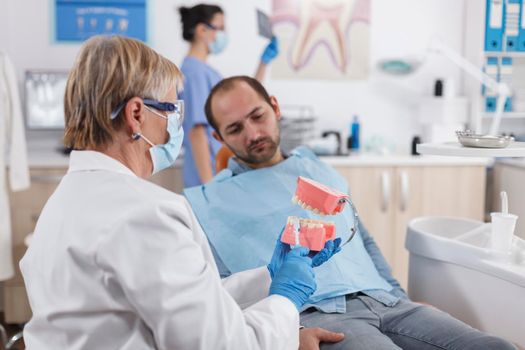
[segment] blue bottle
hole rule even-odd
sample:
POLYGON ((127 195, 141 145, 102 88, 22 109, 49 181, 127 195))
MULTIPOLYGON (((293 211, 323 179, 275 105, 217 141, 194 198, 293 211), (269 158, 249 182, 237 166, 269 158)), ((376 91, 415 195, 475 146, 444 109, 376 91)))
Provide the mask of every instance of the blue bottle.
POLYGON ((353 120, 351 126, 351 149, 355 151, 360 149, 360 126, 359 121, 357 115, 354 115, 353 120))

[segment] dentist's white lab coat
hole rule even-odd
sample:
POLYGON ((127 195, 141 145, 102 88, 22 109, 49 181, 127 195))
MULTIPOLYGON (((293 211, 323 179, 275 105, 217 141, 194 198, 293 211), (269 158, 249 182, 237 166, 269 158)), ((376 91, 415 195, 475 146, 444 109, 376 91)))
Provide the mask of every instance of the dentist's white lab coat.
POLYGON ((292 302, 281 296, 267 296, 270 278, 266 267, 248 271, 221 282, 207 241, 189 205, 184 198, 137 177, 121 163, 98 152, 74 151, 71 155, 69 171, 47 203, 39 219, 31 245, 20 264, 33 314, 23 333, 28 350, 73 349, 192 349, 298 349, 299 315, 292 302))
POLYGON ((16 76, 14 68, 10 60, 6 54, 0 52, 0 281, 10 278, 14 273, 12 257, 12 245, 10 215, 8 192, 8 182, 12 191, 19 191, 28 188, 30 184, 26 145, 23 120, 16 76), (9 182, 6 181, 6 167, 9 161, 9 182))

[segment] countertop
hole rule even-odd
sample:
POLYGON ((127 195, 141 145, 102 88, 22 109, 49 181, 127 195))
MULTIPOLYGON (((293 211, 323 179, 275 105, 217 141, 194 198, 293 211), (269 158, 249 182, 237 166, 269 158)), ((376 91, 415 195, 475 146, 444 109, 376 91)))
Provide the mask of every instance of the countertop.
POLYGON ((321 157, 323 161, 335 167, 340 166, 370 167, 375 166, 433 166, 487 166, 492 164, 492 160, 488 158, 444 157, 446 156, 423 156, 401 155, 387 155, 365 154, 359 154, 357 155, 343 156, 321 157))
MULTIPOLYGON (((431 156, 391 155, 357 154, 346 156, 338 156, 320 157, 323 161, 335 167, 342 166, 356 167, 389 166, 487 166, 492 164, 492 159, 486 158, 453 157, 431 156)), ((47 168, 68 167, 69 161, 69 157, 60 151, 60 144, 55 141, 50 142, 49 140, 43 141, 36 141, 28 142, 29 167, 34 168, 47 168)), ((177 167, 182 167, 182 160, 179 156, 174 166, 177 167)))

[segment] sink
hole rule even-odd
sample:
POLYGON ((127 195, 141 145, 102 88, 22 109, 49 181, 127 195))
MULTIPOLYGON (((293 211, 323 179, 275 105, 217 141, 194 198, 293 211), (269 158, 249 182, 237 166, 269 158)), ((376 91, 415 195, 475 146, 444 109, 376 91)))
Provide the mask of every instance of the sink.
POLYGON ((450 314, 475 328, 497 335, 525 347, 525 334, 521 326, 525 309, 525 241, 515 236, 512 253, 506 255, 492 251, 490 247, 491 224, 468 219, 445 217, 422 217, 412 220, 408 225, 406 241, 406 247, 409 252, 409 274, 408 293, 412 300, 430 304, 450 314))
POLYGON ((424 217, 415 219, 409 224, 412 229, 422 233, 434 235, 434 236, 449 239, 456 239, 460 236, 484 225, 484 223, 480 221, 460 218, 448 217, 424 217))

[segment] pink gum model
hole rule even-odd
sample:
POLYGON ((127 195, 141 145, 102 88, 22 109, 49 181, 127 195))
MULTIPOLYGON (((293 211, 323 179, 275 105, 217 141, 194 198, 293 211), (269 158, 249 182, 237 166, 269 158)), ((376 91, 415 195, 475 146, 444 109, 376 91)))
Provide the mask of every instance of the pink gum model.
POLYGON ((331 240, 335 238, 335 225, 332 223, 323 221, 307 219, 301 219, 297 217, 289 216, 288 220, 281 238, 281 242, 293 245, 297 245, 294 223, 299 223, 299 230, 298 234, 299 244, 304 247, 308 247, 311 251, 319 251, 324 248, 326 241, 331 240))
POLYGON ((328 187, 313 180, 302 177, 298 177, 296 191, 292 201, 303 207, 305 209, 310 210, 317 214, 324 215, 333 215, 339 213, 344 209, 345 202, 349 197, 348 195, 328 187))

